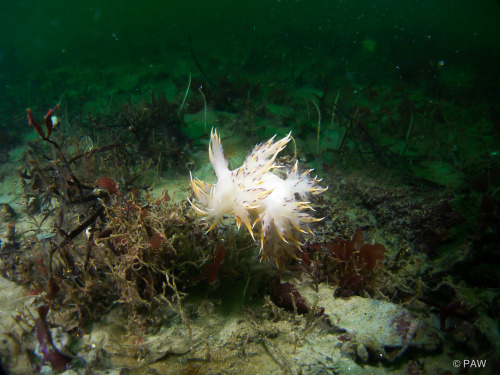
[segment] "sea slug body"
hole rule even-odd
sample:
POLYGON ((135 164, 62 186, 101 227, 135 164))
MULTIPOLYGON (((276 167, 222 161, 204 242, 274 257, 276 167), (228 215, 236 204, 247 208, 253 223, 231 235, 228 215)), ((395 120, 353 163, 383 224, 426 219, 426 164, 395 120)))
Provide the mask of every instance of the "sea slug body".
POLYGON ((313 210, 308 199, 310 194, 317 195, 328 189, 318 186, 319 180, 309 176, 311 169, 299 174, 297 160, 283 178, 273 171, 283 167, 275 163, 276 156, 283 150, 291 139, 291 133, 274 143, 274 136, 266 142, 256 146, 241 167, 230 171, 224 154, 220 137, 215 130, 212 130, 209 148, 209 156, 217 178, 217 183, 213 185, 191 177, 191 183, 197 202, 189 201, 198 214, 211 222, 209 231, 222 221, 225 215, 234 215, 238 228, 243 224, 253 238, 259 238, 261 259, 274 261, 278 267, 283 268, 288 259, 297 257, 304 234, 308 233, 312 234, 309 224, 321 220, 310 215, 306 210, 313 210))

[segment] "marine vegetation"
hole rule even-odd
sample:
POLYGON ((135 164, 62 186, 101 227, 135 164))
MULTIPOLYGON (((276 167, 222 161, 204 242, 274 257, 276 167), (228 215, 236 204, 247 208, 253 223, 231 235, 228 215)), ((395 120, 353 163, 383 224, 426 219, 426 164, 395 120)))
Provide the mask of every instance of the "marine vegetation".
POLYGON ((347 297, 355 294, 362 295, 375 288, 373 285, 377 283, 378 269, 380 269, 384 259, 385 247, 379 243, 372 244, 364 243, 364 236, 361 228, 357 228, 350 242, 340 238, 339 237, 324 244, 315 243, 307 245, 304 255, 304 261, 306 269, 313 277, 317 283, 327 280, 337 286, 335 293, 336 296, 347 297), (315 260, 315 266, 311 267, 312 263, 308 256, 315 260))
POLYGON ((79 126, 92 138, 103 137, 114 140, 118 139, 123 142, 134 146, 136 153, 142 157, 153 161, 159 170, 170 170, 184 166, 188 158, 190 147, 190 140, 181 131, 185 125, 182 114, 182 109, 179 103, 167 100, 164 92, 157 92, 152 89, 148 96, 144 96, 139 102, 133 102, 129 97, 115 110, 108 113, 92 113, 75 120, 79 126))
MULTIPOLYGON (((24 195, 17 215, 5 202, 1 214, 4 221, 0 268, 1 275, 24 286, 25 299, 34 302, 14 318, 24 333, 7 336, 18 344, 8 353, 19 353, 19 347, 29 355, 30 367, 41 371, 50 365, 54 371, 73 369, 90 372, 120 366, 117 357, 136 360, 141 372, 171 370, 175 373, 193 373, 202 367, 214 372, 227 365, 245 366, 249 357, 264 361, 271 355, 273 365, 294 373, 311 344, 318 354, 317 361, 332 370, 341 364, 370 366, 379 361, 393 369, 426 372, 434 358, 424 353, 447 353, 456 346, 475 354, 494 351, 497 303, 487 306, 476 303, 494 288, 497 275, 483 269, 484 259, 496 256, 494 228, 498 228, 498 179, 491 170, 486 181, 495 181, 483 188, 479 227, 466 226, 455 208, 455 196, 435 190, 435 184, 412 177, 403 162, 413 156, 409 137, 398 153, 378 142, 378 127, 370 127, 363 118, 373 120, 371 112, 347 104, 341 97, 317 97, 322 118, 332 117, 331 127, 322 126, 321 140, 306 135, 314 129, 304 114, 296 127, 284 112, 276 112, 273 119, 296 134, 299 153, 321 171, 329 192, 308 171, 300 171, 294 156, 279 154, 293 138, 291 134, 256 145, 241 167, 233 169, 218 133, 212 130, 209 155, 217 180, 213 185, 191 177, 192 196, 184 200, 188 166, 195 166, 200 135, 188 132, 179 106, 153 94, 149 102, 125 104, 118 113, 94 114, 74 120, 70 127, 56 124, 57 105, 38 123, 30 110, 27 119, 40 139, 29 144, 20 174, 24 195), (422 183, 418 187, 394 183, 395 177, 381 172, 371 161, 399 163, 404 179, 422 183), (337 166, 343 160, 346 164, 365 160, 371 173, 358 174, 337 166), (162 168, 183 176, 181 188, 164 184, 162 168), (473 277, 488 281, 490 290, 474 290, 461 287, 473 277), (256 262, 255 241, 260 242, 260 259, 274 262, 279 268, 256 262), (95 341, 104 330, 115 342, 108 344, 95 341), (221 224, 232 217, 243 231, 221 224), (157 166, 150 173, 148 159, 157 166), (340 360, 327 359, 334 353, 340 360), (119 332, 109 332, 116 325, 119 332)), ((274 134, 278 129, 248 127, 243 115, 231 120, 227 114, 217 113, 215 123, 224 125, 224 134, 274 134)), ((265 105, 248 99, 248 109, 258 119, 265 105)), ((199 123, 200 133, 207 123, 199 123)))
MULTIPOLYGON (((96 321, 111 306, 115 306, 125 314, 135 317, 135 323, 151 309, 173 310, 189 330, 188 320, 181 303, 185 294, 175 285, 186 283, 201 273, 205 260, 216 256, 209 254, 215 248, 215 233, 205 235, 203 228, 194 221, 196 217, 185 202, 173 205, 166 189, 159 197, 152 198, 148 191, 148 164, 131 158, 134 145, 118 143, 100 147, 95 143, 89 150, 83 146, 76 135, 64 138, 54 132, 54 113, 59 109, 56 105, 46 116, 43 125, 37 122, 31 110, 27 110, 28 122, 40 138, 29 145, 31 150, 25 154, 26 164, 19 172, 24 195, 24 213, 27 222, 19 234, 12 232, 12 246, 2 248, 1 275, 26 286, 28 295, 34 298, 40 307, 38 319, 30 315, 18 317, 26 332, 34 330, 42 353, 29 359, 31 364, 39 369, 49 364, 53 369, 64 370, 70 365, 73 357, 60 350, 47 327, 59 326, 66 332, 84 334, 88 322, 96 321), (208 249, 206 254, 199 249, 208 249)), ((215 281, 217 271, 209 270, 206 277, 210 283, 215 281)))
POLYGON ((238 228, 243 224, 255 239, 254 227, 260 223, 256 230, 260 237, 260 253, 263 260, 273 260, 278 267, 283 268, 288 259, 298 258, 296 254, 300 249, 303 234, 308 233, 313 234, 308 224, 323 220, 309 215, 305 210, 313 210, 308 199, 310 194, 315 195, 321 194, 327 189, 317 185, 320 180, 309 176, 310 170, 298 173, 298 160, 285 176, 274 172, 284 167, 275 163, 276 156, 283 150, 291 139, 291 134, 275 142, 273 137, 265 143, 257 145, 241 166, 231 172, 228 167, 228 161, 224 156, 220 136, 213 129, 209 149, 210 159, 218 180, 216 184, 212 185, 191 177, 191 185, 201 208, 191 201, 191 205, 199 215, 212 221, 209 231, 215 227, 228 213, 234 215, 238 228))

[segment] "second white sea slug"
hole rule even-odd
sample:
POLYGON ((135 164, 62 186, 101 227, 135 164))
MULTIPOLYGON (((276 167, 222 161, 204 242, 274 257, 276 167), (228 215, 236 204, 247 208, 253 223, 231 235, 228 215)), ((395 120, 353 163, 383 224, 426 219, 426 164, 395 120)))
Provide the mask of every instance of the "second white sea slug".
POLYGON ((275 169, 284 167, 275 163, 276 155, 284 149, 291 138, 291 133, 274 143, 274 136, 266 142, 256 146, 240 168, 230 171, 225 157, 220 138, 216 131, 212 130, 209 148, 209 156, 217 177, 217 183, 213 185, 191 177, 191 184, 198 202, 189 201, 198 214, 211 222, 210 230, 223 220, 225 215, 234 215, 238 228, 243 224, 254 239, 259 237, 261 259, 268 260, 272 259, 281 268, 289 258, 297 258, 297 253, 300 249, 302 238, 305 233, 313 234, 308 224, 321 220, 310 215, 306 210, 313 210, 308 199, 310 194, 319 194, 328 189, 317 185, 320 180, 308 176, 312 169, 299 174, 297 160, 287 173, 276 174, 275 169))

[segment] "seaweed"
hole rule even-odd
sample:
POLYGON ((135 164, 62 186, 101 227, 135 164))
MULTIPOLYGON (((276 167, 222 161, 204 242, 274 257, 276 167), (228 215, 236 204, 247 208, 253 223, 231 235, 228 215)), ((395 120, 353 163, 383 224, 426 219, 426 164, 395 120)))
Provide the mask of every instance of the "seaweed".
POLYGON ((117 139, 126 144, 133 146, 133 157, 148 159, 158 166, 158 170, 175 170, 180 167, 184 167, 185 163, 189 160, 190 140, 183 132, 185 125, 183 114, 182 103, 167 100, 165 93, 152 90, 148 98, 134 103, 130 97, 118 108, 109 113, 90 114, 78 121, 78 125, 87 132, 92 139, 104 136, 107 139, 117 139))
POLYGON ((37 310, 39 317, 36 321, 34 331, 40 348, 41 356, 43 361, 42 364, 46 363, 50 364, 53 370, 60 371, 65 371, 73 359, 73 357, 63 352, 54 345, 51 332, 50 332, 46 318, 48 311, 48 307, 43 305, 37 308, 37 310))
POLYGON ((48 111, 45 120, 45 131, 35 119, 31 109, 27 111, 29 124, 39 136, 42 144, 36 142, 31 145, 31 152, 26 154, 26 166, 19 171, 28 211, 24 215, 31 217, 36 228, 23 231, 22 252, 3 254, 2 273, 9 278, 30 287, 30 291, 51 310, 66 310, 71 318, 65 324, 84 328, 85 322, 94 320, 113 303, 122 303, 137 311, 152 304, 164 306, 172 294, 178 301, 178 312, 183 313, 179 302, 183 294, 177 290, 174 274, 185 272, 184 261, 192 262, 202 255, 185 250, 179 254, 180 242, 189 243, 187 236, 207 241, 204 237, 189 230, 195 222, 184 214, 182 205, 169 205, 170 198, 167 192, 153 200, 148 193, 141 199, 141 191, 145 191, 148 186, 138 185, 147 173, 147 164, 138 159, 127 166, 131 147, 123 142, 100 147, 94 144, 89 150, 78 145, 77 136, 63 139, 54 134, 51 118, 58 109, 57 105, 48 111), (32 206, 31 201, 40 202, 32 206))
POLYGON ((203 273, 191 279, 190 282, 194 283, 199 281, 205 278, 209 284, 213 283, 217 280, 217 276, 219 269, 222 265, 224 261, 226 251, 224 246, 218 245, 215 249, 211 257, 213 258, 213 264, 207 264, 204 269, 203 273))
POLYGON ((326 243, 314 243, 306 245, 304 252, 304 256, 306 260, 304 263, 305 270, 311 275, 317 284, 327 280, 331 283, 338 285, 334 295, 345 297, 350 296, 355 294, 362 295, 366 292, 374 291, 379 271, 384 260, 385 247, 381 243, 370 244, 364 243, 364 237, 361 229, 359 227, 352 237, 351 242, 340 238, 335 239, 326 243), (315 260, 314 265, 311 259, 315 260))
POLYGON ((303 314, 309 313, 310 309, 306 301, 302 295, 296 289, 292 284, 288 283, 280 283, 280 275, 277 275, 274 280, 273 292, 272 293, 271 298, 274 303, 277 306, 296 313, 303 314))

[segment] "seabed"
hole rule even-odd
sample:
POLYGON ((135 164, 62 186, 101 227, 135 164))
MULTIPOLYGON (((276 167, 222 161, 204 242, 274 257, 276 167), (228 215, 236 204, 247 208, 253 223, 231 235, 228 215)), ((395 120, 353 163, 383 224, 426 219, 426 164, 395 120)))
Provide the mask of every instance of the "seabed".
MULTIPOLYGON (((390 43, 376 33, 348 43, 310 32, 303 43, 314 37, 323 48, 298 49, 287 40, 254 37, 251 47, 228 48, 236 37, 230 31, 206 44, 181 29, 177 38, 165 38, 164 53, 154 42, 151 55, 137 53, 138 44, 114 51, 115 42, 127 40, 119 33, 101 47, 96 69, 85 54, 51 65, 19 65, 22 74, 7 73, 14 55, 0 44, 0 78, 8 83, 0 94, 0 352, 1 374, 412 374, 497 373, 500 359, 499 309, 500 171, 498 155, 500 142, 499 73, 496 48, 481 56, 455 48, 456 39, 445 44, 433 36, 415 44, 409 64, 399 63, 405 41, 416 38, 401 31, 390 43), (239 231, 231 212, 209 231, 211 222, 200 217, 187 199, 197 203, 189 175, 212 184, 217 181, 208 154, 211 129, 218 129, 230 169, 238 168, 257 144, 291 134, 293 138, 277 157, 275 173, 282 177, 299 160, 300 173, 311 169, 328 191, 310 197, 311 215, 324 220, 312 224, 294 258, 279 263, 260 261, 258 235, 254 240, 243 226, 239 231), (121 62, 124 49, 136 60, 121 62), (332 44, 346 53, 331 53, 332 44), (112 65, 105 62, 117 52, 112 65)), ((281 2, 277 6, 305 7, 304 2, 281 2)), ((45 52, 48 62, 55 52, 45 52)), ((92 15, 98 24, 101 12, 92 15)))

